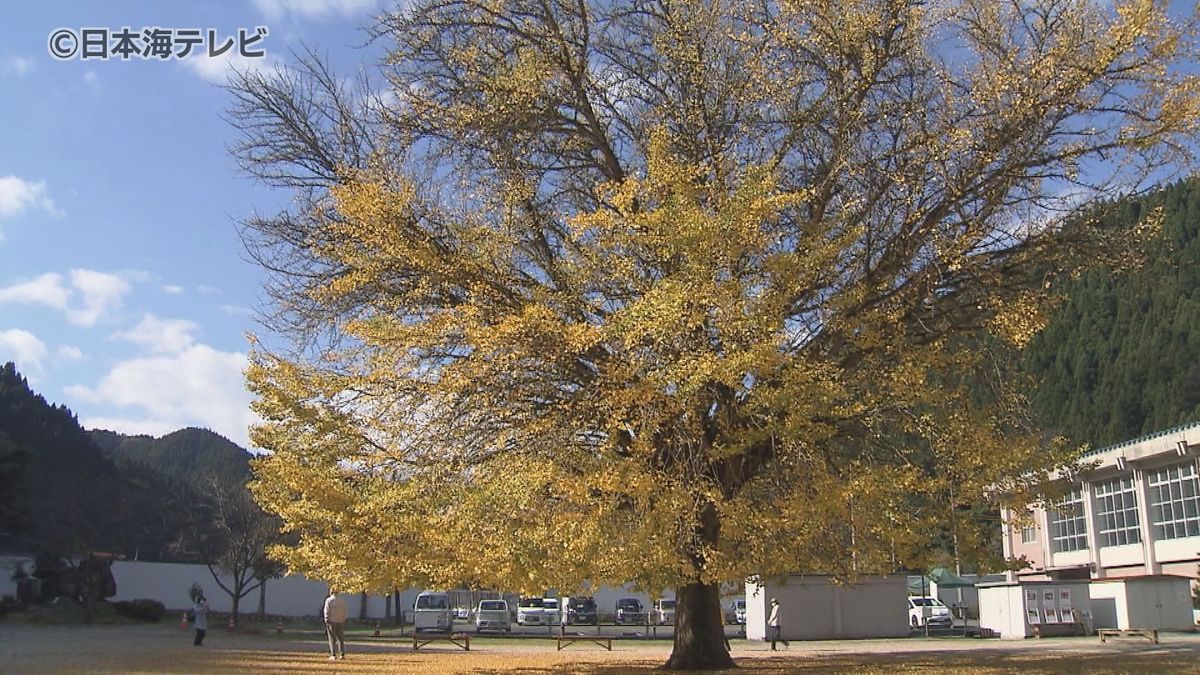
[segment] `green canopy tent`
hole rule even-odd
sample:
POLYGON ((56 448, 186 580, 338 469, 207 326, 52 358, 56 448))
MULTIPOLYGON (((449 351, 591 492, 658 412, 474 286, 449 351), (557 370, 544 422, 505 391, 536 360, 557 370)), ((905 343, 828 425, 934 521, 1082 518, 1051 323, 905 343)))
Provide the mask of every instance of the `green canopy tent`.
POLYGON ((907 590, 910 595, 930 595, 930 583, 936 584, 941 589, 971 588, 975 586, 975 583, 958 576, 946 568, 939 567, 931 570, 927 576, 912 575, 907 578, 907 590))
POLYGON ((975 583, 958 576, 944 567, 938 567, 930 571, 928 577, 930 581, 937 584, 939 588, 970 588, 975 586, 975 583))

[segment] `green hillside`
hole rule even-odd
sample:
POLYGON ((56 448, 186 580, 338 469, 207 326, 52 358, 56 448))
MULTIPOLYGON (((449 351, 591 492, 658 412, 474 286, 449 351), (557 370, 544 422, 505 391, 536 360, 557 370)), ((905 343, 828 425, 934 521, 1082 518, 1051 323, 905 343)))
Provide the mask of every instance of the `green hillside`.
POLYGON ((215 433, 200 429, 183 429, 158 439, 145 436, 126 436, 108 431, 84 431, 69 408, 52 404, 33 391, 11 362, 0 367, 0 551, 76 555, 88 551, 105 551, 143 560, 185 560, 190 557, 176 546, 181 534, 204 525, 212 478, 240 486, 249 479, 249 452, 215 433))
POLYGON ((216 433, 205 429, 185 428, 157 438, 143 435, 129 436, 106 430, 93 430, 88 433, 105 455, 119 464, 139 464, 179 482, 195 485, 214 476, 223 481, 243 484, 250 479, 249 461, 252 456, 248 451, 216 433))
POLYGON ((1121 205, 1114 217, 1118 224, 1131 224, 1153 207, 1163 207, 1162 231, 1152 245, 1149 258, 1141 268, 1116 275, 1106 269, 1096 269, 1065 285, 1067 300, 1044 331, 1031 344, 1024 357, 1024 370, 1041 380, 1033 395, 1033 405, 1046 426, 1075 440, 1099 447, 1184 423, 1200 420, 1200 180, 1180 182, 1147 198, 1121 205))

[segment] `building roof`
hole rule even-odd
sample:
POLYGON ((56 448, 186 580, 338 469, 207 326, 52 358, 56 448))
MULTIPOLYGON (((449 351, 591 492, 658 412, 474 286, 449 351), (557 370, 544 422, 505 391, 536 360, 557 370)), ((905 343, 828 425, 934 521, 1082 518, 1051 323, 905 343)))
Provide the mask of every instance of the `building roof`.
POLYGON ((1114 450, 1134 445, 1161 437, 1179 433, 1184 431, 1193 430, 1200 431, 1200 421, 1195 421, 1167 429, 1158 431, 1139 437, 1085 452, 1084 457, 1089 457, 1099 455, 1114 450))

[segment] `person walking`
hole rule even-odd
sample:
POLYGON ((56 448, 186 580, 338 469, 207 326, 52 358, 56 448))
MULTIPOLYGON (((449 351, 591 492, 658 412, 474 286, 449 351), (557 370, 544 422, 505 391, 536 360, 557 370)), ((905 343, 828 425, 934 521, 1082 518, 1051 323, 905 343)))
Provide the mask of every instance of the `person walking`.
POLYGON ((335 590, 331 589, 323 608, 323 615, 326 626, 330 652, 329 660, 344 659, 345 655, 345 634, 344 629, 348 611, 345 600, 340 597, 335 590))
POLYGON ((193 613, 193 623, 195 631, 194 646, 201 646, 205 637, 207 629, 207 620, 208 604, 206 599, 202 594, 197 596, 194 602, 193 613))
POLYGON ((780 605, 776 597, 770 600, 771 608, 768 620, 768 624, 771 638, 771 650, 777 650, 776 643, 781 641, 785 646, 790 646, 788 641, 781 638, 780 605))

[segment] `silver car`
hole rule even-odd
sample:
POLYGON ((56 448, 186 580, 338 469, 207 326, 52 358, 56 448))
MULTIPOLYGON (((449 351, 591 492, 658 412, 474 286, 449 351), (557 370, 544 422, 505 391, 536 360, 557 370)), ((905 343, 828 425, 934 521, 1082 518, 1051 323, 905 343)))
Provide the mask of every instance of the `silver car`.
POLYGON ((506 632, 511 632, 511 617, 506 600, 481 600, 475 612, 475 626, 477 632, 491 631, 506 632))

